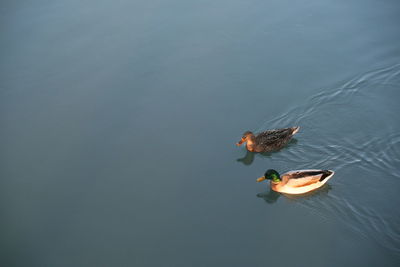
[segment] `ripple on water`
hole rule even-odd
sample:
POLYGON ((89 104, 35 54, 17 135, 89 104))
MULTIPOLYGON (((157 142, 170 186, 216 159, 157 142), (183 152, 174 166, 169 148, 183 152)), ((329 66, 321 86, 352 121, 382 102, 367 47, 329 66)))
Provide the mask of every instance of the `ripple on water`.
POLYGON ((385 104, 390 97, 386 95, 388 86, 400 88, 400 63, 396 65, 362 74, 331 89, 322 91, 300 105, 277 117, 264 123, 258 130, 263 130, 267 128, 276 128, 293 125, 299 125, 302 129, 299 133, 298 143, 283 153, 274 153, 274 160, 290 165, 290 169, 321 168, 335 169, 336 175, 330 182, 333 188, 329 193, 316 198, 293 199, 314 213, 318 213, 321 217, 339 221, 349 229, 363 238, 371 240, 396 257, 400 257, 400 212, 396 205, 400 202, 399 195, 396 191, 400 188, 400 125, 395 117, 387 116, 387 111, 391 107, 385 104))

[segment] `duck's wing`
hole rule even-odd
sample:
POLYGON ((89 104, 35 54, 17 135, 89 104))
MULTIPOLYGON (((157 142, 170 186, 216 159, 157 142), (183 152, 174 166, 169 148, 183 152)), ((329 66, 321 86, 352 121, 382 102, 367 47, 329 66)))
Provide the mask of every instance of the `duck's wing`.
POLYGON ((256 141, 267 144, 269 143, 273 143, 279 140, 285 140, 289 138, 298 131, 299 127, 293 127, 289 128, 277 129, 265 131, 261 133, 256 136, 256 141))
POLYGON ((301 170, 297 171, 294 171, 288 172, 282 175, 282 178, 286 185, 292 187, 300 187, 324 181, 327 177, 330 177, 333 173, 333 171, 327 170, 301 170))

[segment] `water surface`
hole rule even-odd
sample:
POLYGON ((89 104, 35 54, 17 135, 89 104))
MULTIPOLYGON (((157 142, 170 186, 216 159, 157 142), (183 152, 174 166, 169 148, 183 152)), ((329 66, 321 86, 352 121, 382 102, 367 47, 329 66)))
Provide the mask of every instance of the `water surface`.
POLYGON ((398 266, 400 262, 399 162, 400 158, 399 90, 400 84, 400 4, 396 1, 224 1, 60 1, 8 1, 0 5, 0 126, 0 194, 2 266, 273 266, 398 266), (309 168, 329 168, 337 172, 328 185, 315 193, 299 197, 287 197, 270 191, 267 183, 259 184, 254 181, 270 167, 282 171, 309 168), (252 155, 234 145, 246 130, 257 131, 300 124, 301 129, 289 146, 278 152, 252 155))

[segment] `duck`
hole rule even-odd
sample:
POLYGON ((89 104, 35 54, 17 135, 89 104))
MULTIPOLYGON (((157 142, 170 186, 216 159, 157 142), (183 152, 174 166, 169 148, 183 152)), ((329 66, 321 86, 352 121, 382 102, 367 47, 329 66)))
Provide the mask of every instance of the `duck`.
POLYGON ((334 171, 330 170, 309 169, 307 170, 297 170, 289 171, 281 175, 274 169, 270 169, 265 172, 264 176, 257 179, 257 183, 266 180, 270 180, 271 189, 277 192, 288 194, 303 194, 314 190, 321 187, 334 175, 334 171))
POLYGON ((251 152, 259 152, 257 153, 269 152, 278 150, 282 148, 287 144, 294 134, 295 134, 299 131, 300 127, 296 126, 296 127, 268 130, 260 133, 256 135, 250 131, 246 131, 243 135, 241 139, 236 145, 239 146, 246 142, 246 149, 251 152))

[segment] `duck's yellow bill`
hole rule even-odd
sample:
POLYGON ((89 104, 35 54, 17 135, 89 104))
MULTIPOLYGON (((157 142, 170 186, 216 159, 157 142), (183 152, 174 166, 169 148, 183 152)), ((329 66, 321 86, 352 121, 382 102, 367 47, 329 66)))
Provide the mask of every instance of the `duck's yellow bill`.
POLYGON ((260 182, 266 180, 265 176, 259 178, 258 177, 257 182, 260 182))

